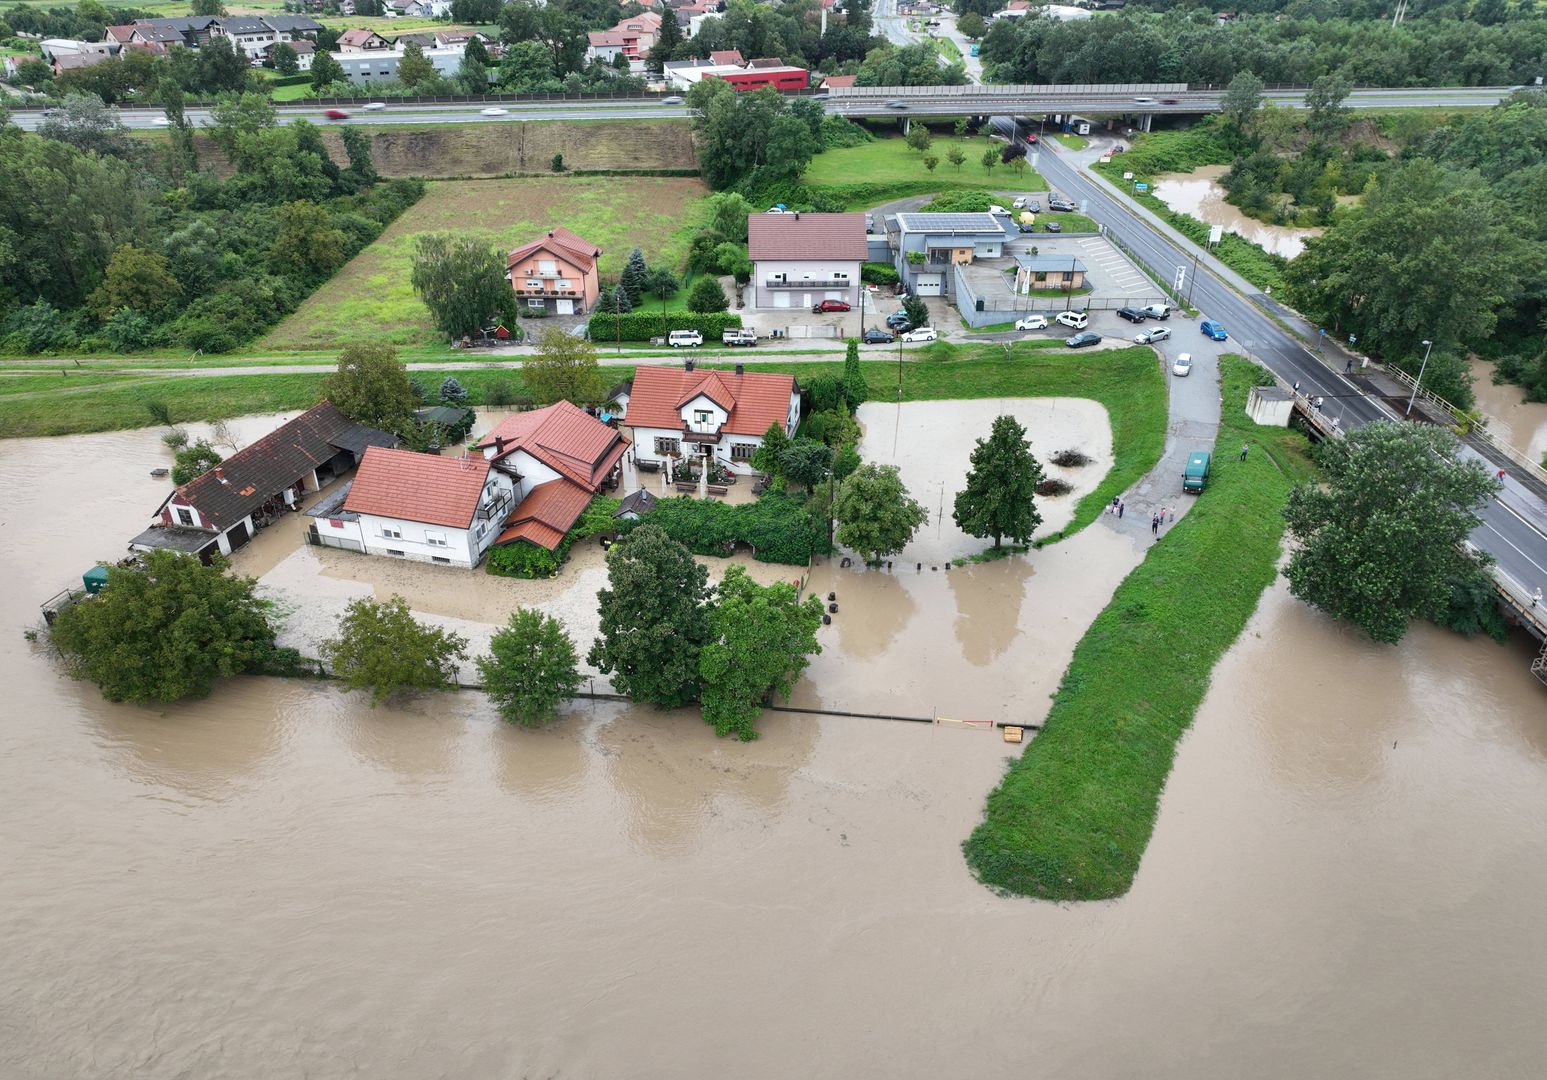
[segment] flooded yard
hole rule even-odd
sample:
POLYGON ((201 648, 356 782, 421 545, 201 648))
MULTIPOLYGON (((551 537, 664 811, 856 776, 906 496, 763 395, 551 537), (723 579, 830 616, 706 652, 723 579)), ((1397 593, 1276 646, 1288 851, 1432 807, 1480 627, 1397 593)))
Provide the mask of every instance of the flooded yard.
MULTIPOLYGON (((970 879, 959 850, 1013 749, 986 731, 770 712, 753 744, 717 740, 692 709, 670 714, 610 703, 574 706, 552 731, 508 729, 476 692, 410 698, 377 709, 324 683, 238 678, 205 700, 154 710, 115 705, 66 678, 22 635, 42 600, 135 533, 166 490, 146 472, 166 456, 152 431, 0 443, 0 523, 14 571, 0 580, 0 672, 10 696, 0 724, 0 907, 0 1075, 8 1078, 493 1077, 1149 1077, 1185 1079, 1536 1077, 1547 1071, 1547 1047, 1532 1034, 1547 998, 1547 938, 1533 929, 1547 873, 1547 713, 1526 652, 1419 627, 1400 650, 1370 645, 1273 589, 1221 666, 1172 776, 1134 892, 1115 902, 1068 907, 995 897, 970 879)), ((1041 714, 1079 635, 1138 553, 1100 522, 1027 558, 945 571, 930 564, 983 543, 923 536, 905 572, 816 567, 813 587, 839 593, 840 609, 796 701, 948 716, 1041 714)), ((600 562, 585 548, 555 581, 528 583, 295 547, 287 519, 243 550, 244 568, 304 602, 399 590, 436 617, 493 625, 514 599, 555 605, 600 562)), ((1105 424, 1026 414, 1037 438, 1097 441, 1105 424)), ((923 497, 930 475, 902 415, 895 435, 905 480, 923 497)), ((881 460, 888 416, 871 410, 865 451, 881 460)), ((941 430, 976 436, 982 415, 955 414, 941 430)))
POLYGON ((1271 252, 1291 259, 1302 253, 1306 239, 1322 234, 1321 228, 1297 228, 1267 224, 1248 216, 1226 201, 1227 193, 1218 181, 1230 169, 1228 165, 1203 166, 1188 173, 1162 174, 1154 178, 1153 193, 1173 210, 1190 215, 1210 225, 1217 225, 1271 252))

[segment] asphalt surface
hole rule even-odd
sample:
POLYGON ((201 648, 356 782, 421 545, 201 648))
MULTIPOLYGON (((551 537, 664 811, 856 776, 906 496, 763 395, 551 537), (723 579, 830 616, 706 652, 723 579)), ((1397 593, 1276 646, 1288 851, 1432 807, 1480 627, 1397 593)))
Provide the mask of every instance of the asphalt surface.
MULTIPOLYGON (((1043 150, 1035 166, 1055 190, 1081 204, 1083 213, 1112 230, 1134 255, 1164 279, 1171 280, 1179 267, 1186 267, 1183 291, 1202 315, 1223 323, 1232 341, 1287 382, 1326 399, 1325 414, 1339 419, 1345 430, 1376 420, 1397 418, 1395 411, 1335 365, 1329 365, 1265 313, 1260 305, 1223 281, 1203 258, 1194 272, 1194 250, 1178 245, 1156 230, 1135 208, 1079 169, 1072 155, 1043 150)), ((1482 523, 1473 535, 1473 542, 1495 558, 1499 569, 1527 592, 1547 584, 1547 507, 1517 478, 1510 479, 1501 499, 1490 502, 1481 512, 1482 523)), ((998 117, 995 124, 1008 134, 1012 120, 998 117)), ((1180 312, 1169 320, 1174 332, 1184 322, 1180 312)), ((1312 339, 1316 328, 1300 324, 1312 339)), ((1272 303, 1259 293, 1254 295, 1263 305, 1272 303)))
MULTIPOLYGON (((334 106, 281 106, 276 110, 279 124, 290 124, 301 118, 320 125, 344 124, 379 125, 496 123, 510 121, 571 120, 686 119, 689 114, 685 107, 633 102, 587 102, 491 105, 482 103, 463 105, 426 105, 394 104, 387 98, 384 110, 368 110, 353 106, 340 109, 348 114, 347 121, 327 118, 325 112, 334 106), (503 108, 505 115, 491 116, 482 114, 485 108, 503 108)), ((166 126, 155 121, 165 118, 158 109, 121 109, 120 114, 126 127, 139 130, 155 130, 166 126)), ((42 120, 42 112, 17 110, 12 121, 23 130, 35 130, 42 120)), ((197 127, 210 125, 210 109, 190 108, 186 113, 189 122, 197 127)))

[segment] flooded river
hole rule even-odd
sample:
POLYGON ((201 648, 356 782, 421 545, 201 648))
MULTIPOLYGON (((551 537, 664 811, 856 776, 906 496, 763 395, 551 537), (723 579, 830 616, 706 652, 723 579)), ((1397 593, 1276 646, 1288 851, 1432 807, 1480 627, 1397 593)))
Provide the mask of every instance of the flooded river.
MULTIPOLYGON (((378 709, 322 684, 241 678, 205 701, 158 710, 109 705, 90 687, 63 680, 21 634, 41 601, 137 530, 165 491, 144 473, 164 455, 152 431, 0 443, 0 519, 13 571, 0 580, 0 672, 9 696, 0 726, 0 911, 0 1075, 10 1080, 145 1077, 991 1077, 1360 1078, 1538 1077, 1547 1069, 1547 1046, 1536 1034, 1547 995, 1547 937, 1535 928, 1547 870, 1547 698, 1525 670, 1531 653, 1418 628, 1401 651, 1368 645, 1273 589, 1222 666, 1178 761, 1133 893, 1117 902, 1067 907, 995 897, 969 879, 959 848, 1012 749, 986 733, 933 725, 769 714, 754 744, 719 741, 695 716, 608 705, 576 707, 550 732, 508 730, 476 693, 419 698, 378 709)), ((893 702, 911 712, 1043 711, 1071 644, 1135 554, 1099 521, 1074 540, 1015 562, 886 576, 817 567, 844 600, 798 699, 813 703, 893 702)))
POLYGON ((1494 364, 1475 356, 1470 361, 1477 407, 1488 417, 1488 432, 1498 441, 1525 455, 1532 461, 1541 462, 1547 451, 1547 403, 1525 401, 1523 388, 1510 383, 1498 384, 1493 383, 1494 364))
POLYGON ((1201 167, 1189 173, 1162 174, 1154 178, 1153 193, 1175 211, 1188 214, 1210 225, 1218 225, 1278 255, 1293 258, 1301 253, 1306 239, 1321 234, 1320 228, 1298 228, 1270 225, 1248 216, 1226 201, 1227 193, 1218 181, 1230 168, 1226 165, 1201 167))

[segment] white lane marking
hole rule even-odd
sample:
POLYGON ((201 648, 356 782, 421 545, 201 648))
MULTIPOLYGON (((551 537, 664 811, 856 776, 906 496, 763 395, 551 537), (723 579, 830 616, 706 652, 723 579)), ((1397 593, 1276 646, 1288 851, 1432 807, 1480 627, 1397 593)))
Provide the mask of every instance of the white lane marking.
POLYGON ((1542 566, 1526 552, 1516 545, 1485 520, 1481 526, 1492 532, 1540 572, 1547 575, 1547 567, 1542 566))

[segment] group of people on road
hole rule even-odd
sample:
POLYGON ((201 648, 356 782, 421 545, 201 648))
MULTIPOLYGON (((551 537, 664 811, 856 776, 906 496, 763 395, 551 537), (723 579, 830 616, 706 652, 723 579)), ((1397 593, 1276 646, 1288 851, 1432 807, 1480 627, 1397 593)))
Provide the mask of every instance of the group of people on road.
MULTIPOLYGON (((1163 507, 1152 513, 1151 523, 1152 535, 1158 540, 1161 527, 1168 523, 1175 523, 1175 509, 1171 507, 1163 507)), ((1126 502, 1119 496, 1114 496, 1107 508, 1107 513, 1114 514, 1119 518, 1123 518, 1126 508, 1126 502)))

